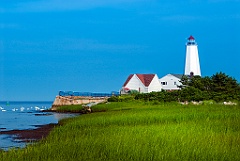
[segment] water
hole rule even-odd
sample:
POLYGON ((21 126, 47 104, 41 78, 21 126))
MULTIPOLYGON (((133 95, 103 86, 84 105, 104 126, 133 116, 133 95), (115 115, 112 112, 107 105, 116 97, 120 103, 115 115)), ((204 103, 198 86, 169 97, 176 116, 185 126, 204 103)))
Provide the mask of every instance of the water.
MULTIPOLYGON (((46 113, 41 111, 51 108, 52 102, 0 102, 0 131, 17 130, 33 129, 37 128, 36 125, 41 125, 53 123, 58 123, 58 121, 64 118, 71 117, 75 116, 77 114, 72 114, 50 113, 46 113)), ((23 147, 27 144, 25 143, 14 140, 13 136, 11 135, 7 135, 3 134, 5 135, 0 135, 0 149, 6 150, 13 147, 23 147)))

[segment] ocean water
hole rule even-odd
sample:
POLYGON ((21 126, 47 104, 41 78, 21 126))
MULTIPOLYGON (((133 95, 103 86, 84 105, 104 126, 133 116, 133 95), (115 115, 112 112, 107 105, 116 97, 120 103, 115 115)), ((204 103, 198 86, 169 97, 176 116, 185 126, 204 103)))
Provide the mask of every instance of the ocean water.
MULTIPOLYGON (((36 125, 43 125, 53 123, 58 123, 59 120, 70 117, 76 116, 76 114, 51 113, 47 113, 42 111, 50 108, 52 104, 52 102, 0 102, 0 131, 17 130, 33 129, 37 128, 36 125)), ((5 135, 0 135, 0 149, 7 150, 10 148, 17 147, 21 147, 19 148, 26 146, 26 143, 16 140, 13 139, 15 138, 11 135, 7 135, 3 134, 5 135)))

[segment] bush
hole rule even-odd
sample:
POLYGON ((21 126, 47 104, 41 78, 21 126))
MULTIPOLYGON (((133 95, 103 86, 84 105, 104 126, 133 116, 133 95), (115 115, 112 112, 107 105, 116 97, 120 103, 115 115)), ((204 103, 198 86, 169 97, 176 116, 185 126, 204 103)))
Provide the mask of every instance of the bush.
POLYGON ((111 96, 113 97, 108 98, 108 102, 119 102, 118 96, 111 96))
POLYGON ((204 100, 203 103, 203 105, 209 105, 217 103, 213 100, 204 100))
POLYGON ((127 102, 135 100, 135 96, 131 95, 126 95, 128 94, 124 95, 118 96, 113 96, 109 98, 108 97, 108 102, 127 102))
POLYGON ((120 95, 122 96, 118 96, 119 102, 125 102, 134 101, 135 100, 133 95, 120 95))

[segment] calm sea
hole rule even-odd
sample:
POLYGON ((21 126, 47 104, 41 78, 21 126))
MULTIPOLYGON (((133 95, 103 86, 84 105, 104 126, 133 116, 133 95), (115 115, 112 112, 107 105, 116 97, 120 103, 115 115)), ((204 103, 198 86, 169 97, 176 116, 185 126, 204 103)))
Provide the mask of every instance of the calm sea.
MULTIPOLYGON (((50 108, 52 104, 52 102, 0 102, 0 131, 5 131, 19 129, 17 130, 30 129, 35 129, 37 124, 38 125, 42 125, 52 123, 58 123, 58 121, 64 118, 71 117, 75 116, 77 114, 71 114, 51 113, 47 113, 47 115, 43 112, 42 111, 50 108)), ((2 149, 6 150, 13 147, 24 147, 25 143, 14 140, 14 138, 10 135, 0 135, 0 149, 2 149)))

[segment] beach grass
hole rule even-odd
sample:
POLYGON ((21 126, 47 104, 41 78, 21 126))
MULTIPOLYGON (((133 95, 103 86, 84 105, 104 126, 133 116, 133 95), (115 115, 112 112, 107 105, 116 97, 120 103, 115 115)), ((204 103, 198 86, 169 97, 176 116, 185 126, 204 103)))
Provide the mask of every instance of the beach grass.
POLYGON ((179 160, 202 160, 231 161, 240 160, 240 106, 227 106, 218 104, 208 105, 182 105, 175 103, 163 104, 165 103, 133 101, 135 102, 124 102, 100 104, 93 107, 93 111, 100 111, 94 113, 82 115, 78 117, 62 120, 59 126, 53 130, 47 138, 33 145, 29 145, 23 149, 13 149, 6 152, 0 152, 0 158, 5 161, 12 160, 24 161, 31 160, 47 160, 51 161, 58 160, 80 160, 99 161, 105 160, 120 161, 137 160, 135 161, 166 160, 172 161, 179 160))

